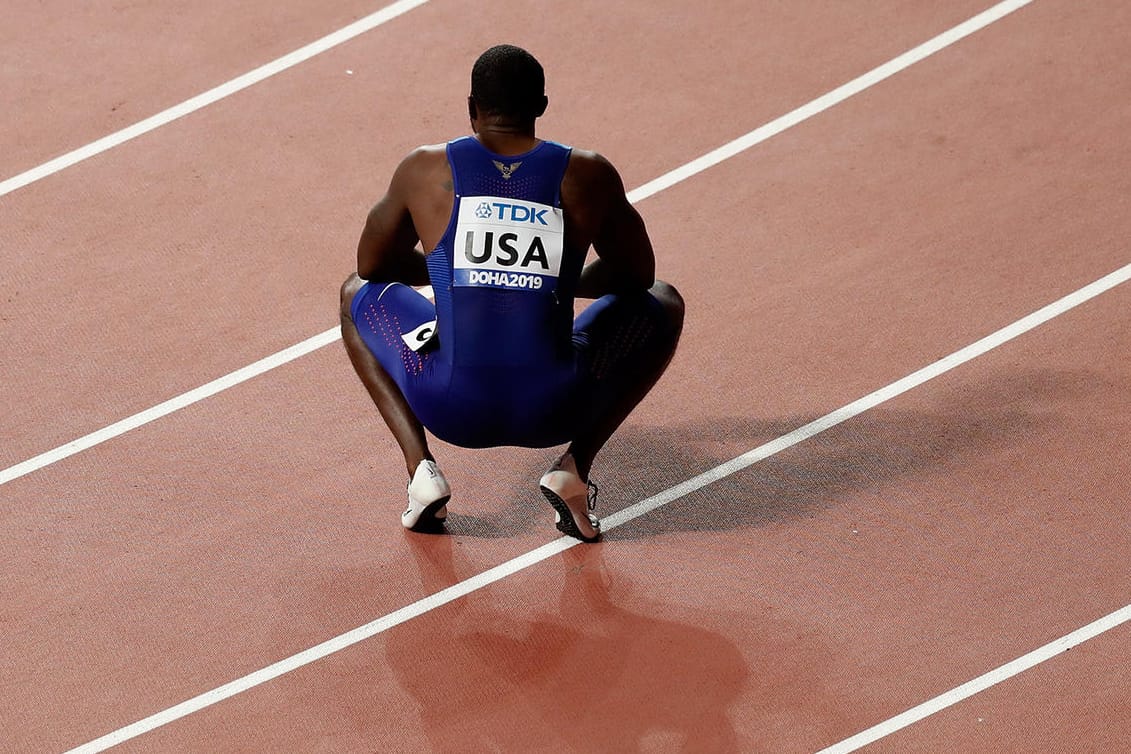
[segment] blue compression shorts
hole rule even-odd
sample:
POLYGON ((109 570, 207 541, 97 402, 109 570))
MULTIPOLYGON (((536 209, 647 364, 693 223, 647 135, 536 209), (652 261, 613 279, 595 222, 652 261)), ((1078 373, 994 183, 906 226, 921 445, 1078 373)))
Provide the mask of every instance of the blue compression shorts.
POLYGON ((575 320, 571 339, 572 356, 543 367, 453 367, 440 337, 438 347, 414 350, 414 332, 437 317, 434 303, 413 288, 397 283, 367 283, 359 290, 351 303, 351 316, 364 343, 398 386, 421 423, 441 440, 464 447, 516 446, 538 448, 567 443, 609 411, 616 401, 639 382, 641 370, 655 352, 666 347, 673 336, 663 306, 647 292, 609 295, 593 302, 575 320))

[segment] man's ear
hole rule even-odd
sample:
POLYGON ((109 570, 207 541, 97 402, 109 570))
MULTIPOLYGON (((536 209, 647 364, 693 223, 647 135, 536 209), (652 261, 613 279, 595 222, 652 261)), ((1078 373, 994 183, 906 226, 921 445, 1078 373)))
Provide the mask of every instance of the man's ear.
POLYGON ((473 121, 477 119, 478 113, 478 109, 476 105, 475 101, 473 97, 469 95, 467 100, 468 106, 469 119, 473 121))
POLYGON ((536 117, 541 117, 545 112, 548 106, 548 99, 544 94, 541 99, 540 106, 536 112, 536 117))

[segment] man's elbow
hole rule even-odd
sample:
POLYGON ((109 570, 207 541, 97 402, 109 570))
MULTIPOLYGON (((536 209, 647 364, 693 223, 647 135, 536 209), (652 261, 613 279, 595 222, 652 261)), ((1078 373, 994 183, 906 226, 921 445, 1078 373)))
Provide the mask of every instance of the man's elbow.
POLYGON ((632 290, 650 290, 656 282, 656 278, 654 272, 651 274, 638 274, 633 277, 626 287, 632 290))
POLYGON ((645 263, 640 263, 636 265, 630 270, 629 277, 632 287, 637 289, 648 290, 652 288, 656 281, 656 267, 654 257, 652 257, 645 263))
POLYGON ((376 279, 378 271, 376 265, 370 264, 359 260, 357 266, 357 273, 360 278, 364 280, 369 281, 376 279))
POLYGON ((357 263, 357 273, 360 278, 368 281, 378 279, 379 270, 379 266, 370 260, 363 259, 359 256, 357 263))

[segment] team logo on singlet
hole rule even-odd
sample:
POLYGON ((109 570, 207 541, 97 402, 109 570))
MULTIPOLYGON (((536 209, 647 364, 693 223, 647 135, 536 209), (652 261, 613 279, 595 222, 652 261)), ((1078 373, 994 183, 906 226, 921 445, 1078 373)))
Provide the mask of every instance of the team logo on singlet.
POLYGON ((525 290, 552 289, 559 274, 564 247, 563 236, 564 221, 561 210, 548 205, 514 199, 491 197, 461 197, 453 246, 453 286, 479 286, 525 290))
POLYGON ((509 180, 512 176, 513 172, 521 166, 522 162, 519 161, 508 164, 496 160, 492 160, 493 165, 499 170, 504 180, 509 180))

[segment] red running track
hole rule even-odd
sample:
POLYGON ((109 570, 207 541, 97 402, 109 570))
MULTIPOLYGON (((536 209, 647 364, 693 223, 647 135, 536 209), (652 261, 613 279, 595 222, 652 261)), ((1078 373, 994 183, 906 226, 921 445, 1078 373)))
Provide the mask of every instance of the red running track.
MULTIPOLYGON (((837 743, 1129 604, 1127 496, 1131 332, 1127 286, 1118 286, 1024 335, 842 424, 610 531, 603 545, 568 550, 357 644, 131 740, 126 750, 813 751, 837 743)), ((361 220, 405 150, 462 133, 467 70, 478 51, 502 39, 526 45, 547 64, 551 102, 544 135, 604 151, 633 188, 780 116, 986 9, 983 2, 757 3, 595 3, 462 6, 437 0, 230 98, 0 198, 4 282, 0 468, 8 468, 330 328, 361 220)), ((912 373, 1127 264, 1129 169, 1125 45, 1131 14, 1121 3, 1039 0, 822 114, 639 203, 658 249, 660 271, 691 303, 685 339, 669 373, 598 460, 603 515, 627 508, 912 373)), ((95 739, 378 618, 554 540, 551 514, 532 486, 550 458, 540 451, 437 449, 456 490, 448 536, 406 535, 397 524, 404 469, 336 343, 190 407, 0 486, 4 592, 0 728, 5 751, 60 751, 95 739)), ((203 91, 376 9, 358 3, 292 4, 285 17, 262 5, 69 13, 17 1, 18 32, 3 32, 4 90, 15 92, 0 161, 5 178, 203 91)), ((1126 624, 878 741, 876 751, 1117 750, 1130 735, 1128 628, 1126 624)))

